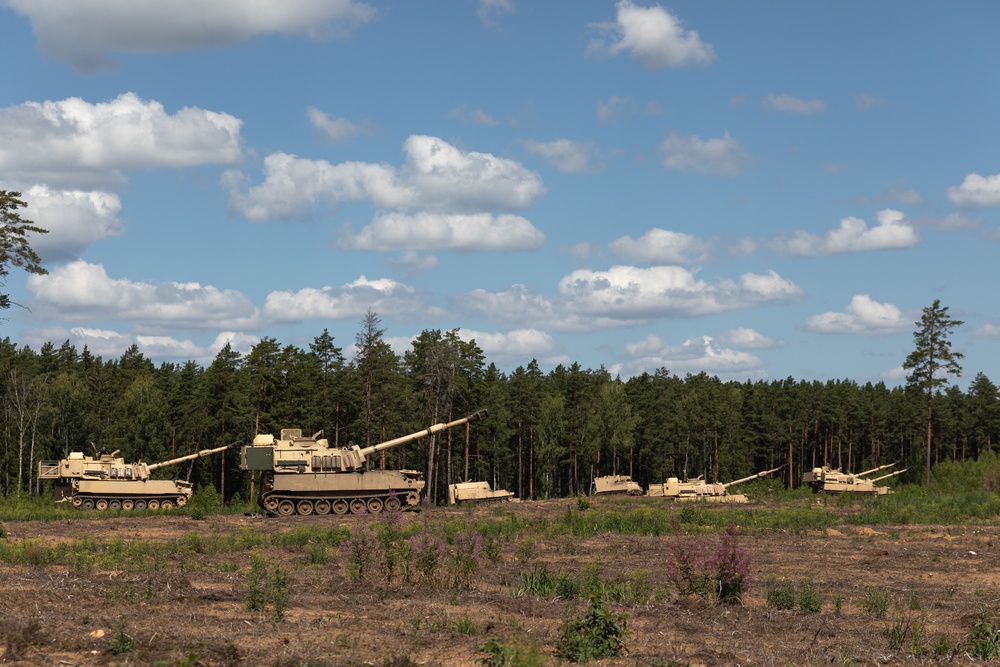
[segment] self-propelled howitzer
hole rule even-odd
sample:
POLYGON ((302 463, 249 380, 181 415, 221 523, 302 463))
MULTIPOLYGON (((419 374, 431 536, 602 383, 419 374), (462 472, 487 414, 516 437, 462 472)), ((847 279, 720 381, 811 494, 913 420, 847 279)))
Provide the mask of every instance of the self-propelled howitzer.
POLYGON ((738 503, 749 503, 749 498, 743 494, 729 494, 728 489, 733 486, 747 482, 776 472, 785 466, 780 466, 773 469, 763 471, 731 482, 710 484, 699 478, 683 482, 675 477, 670 477, 662 484, 651 485, 648 491, 648 496, 671 498, 677 500, 701 500, 713 502, 738 503))
POLYGON ((192 484, 184 480, 157 480, 150 477, 152 471, 221 452, 238 444, 238 441, 224 446, 205 450, 157 463, 128 463, 115 451, 110 454, 103 450, 95 456, 85 456, 83 452, 72 452, 61 461, 40 461, 38 479, 54 479, 54 494, 56 502, 71 502, 77 509, 167 509, 174 506, 183 506, 193 494, 192 484))
POLYGON ((416 432, 364 448, 357 445, 345 447, 331 447, 321 431, 305 438, 300 429, 282 429, 280 439, 266 433, 256 436, 252 444, 242 448, 241 469, 261 472, 259 505, 268 512, 284 516, 292 515, 366 513, 379 514, 385 509, 393 511, 418 507, 425 483, 421 473, 414 470, 378 470, 368 468, 369 457, 380 451, 412 442, 464 424, 482 420, 488 415, 485 409, 450 422, 436 424, 416 432))
POLYGON ((891 487, 876 484, 877 482, 905 473, 908 469, 899 470, 876 478, 870 478, 865 476, 895 466, 894 462, 854 474, 844 473, 837 469, 832 469, 828 466, 814 468, 811 472, 803 473, 802 482, 810 485, 815 493, 823 493, 832 494, 847 493, 882 496, 892 493, 891 487))

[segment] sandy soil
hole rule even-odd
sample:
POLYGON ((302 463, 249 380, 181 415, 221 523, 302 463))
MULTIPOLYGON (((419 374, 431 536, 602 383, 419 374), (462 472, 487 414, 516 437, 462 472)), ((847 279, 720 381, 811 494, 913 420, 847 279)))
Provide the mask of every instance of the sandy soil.
MULTIPOLYGON (((822 533, 771 532, 740 535, 740 545, 752 555, 754 584, 741 605, 723 606, 678 596, 666 577, 673 536, 641 537, 612 534, 583 539, 563 537, 535 542, 533 552, 482 567, 469 590, 458 591, 370 579, 353 583, 345 556, 333 548, 326 563, 310 562, 310 546, 256 547, 254 553, 281 568, 288 576, 288 610, 279 623, 270 611, 248 611, 246 603, 250 555, 245 551, 198 550, 199 541, 252 529, 270 536, 308 526, 339 524, 353 529, 374 517, 311 517, 215 516, 86 517, 69 520, 4 524, 7 546, 76 544, 89 539, 105 545, 188 541, 193 548, 182 555, 150 556, 149 568, 109 570, 53 564, 0 565, 0 663, 20 665, 389 665, 475 665, 488 655, 479 648, 490 638, 508 646, 533 647, 544 664, 560 664, 554 649, 564 618, 585 613, 588 602, 516 594, 524 572, 543 566, 554 572, 580 573, 584 568, 599 569, 602 581, 639 575, 650 585, 647 599, 608 605, 614 612, 627 614, 627 656, 590 663, 604 665, 877 665, 891 663, 976 663, 966 655, 968 635, 984 609, 1000 612, 998 526, 908 526, 828 530, 822 533), (767 607, 767 585, 784 578, 797 583, 810 579, 824 600, 820 614, 767 607), (862 609, 872 586, 890 596, 891 604, 884 618, 875 618, 862 609), (123 632, 135 641, 128 652, 113 653, 113 639, 123 632), (888 637, 894 628, 907 630, 901 648, 892 648, 888 637)), ((511 512, 534 517, 558 517, 573 505, 566 500, 515 504, 474 510, 481 518, 511 512)), ((434 509, 404 514, 405 521, 433 521, 469 510, 434 509)))

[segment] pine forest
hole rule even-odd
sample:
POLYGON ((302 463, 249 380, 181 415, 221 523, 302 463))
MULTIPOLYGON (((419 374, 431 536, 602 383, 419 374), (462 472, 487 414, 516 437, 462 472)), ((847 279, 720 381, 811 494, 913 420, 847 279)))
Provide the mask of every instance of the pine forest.
MULTIPOLYGON (((820 464, 855 472, 893 462, 910 469, 899 481, 920 484, 927 463, 970 460, 994 449, 1000 437, 1000 401, 997 388, 983 373, 974 374, 966 393, 954 386, 937 386, 929 424, 928 395, 918 386, 891 387, 847 379, 823 382, 795 380, 724 381, 704 373, 680 377, 664 368, 623 381, 605 370, 561 365, 544 374, 535 361, 506 374, 487 361, 475 342, 464 342, 455 331, 424 330, 401 357, 390 348, 378 316, 369 310, 355 339, 355 356, 350 362, 326 329, 304 349, 265 337, 244 355, 226 345, 207 368, 190 362, 153 364, 134 345, 116 360, 103 359, 69 344, 46 343, 37 351, 0 339, 0 483, 6 495, 36 496, 52 492, 37 479, 39 461, 59 459, 74 451, 118 450, 127 461, 157 462, 288 428, 300 428, 305 435, 322 431, 332 446, 351 443, 368 446, 487 408, 489 419, 380 453, 376 467, 423 471, 430 503, 446 503, 449 483, 481 479, 528 500, 588 494, 595 476, 629 475, 644 488, 672 476, 724 482, 782 465, 781 484, 797 488, 804 472, 820 464)), ((239 448, 164 472, 163 476, 189 476, 196 488, 214 486, 225 501, 249 501, 250 475, 239 467, 239 448)))

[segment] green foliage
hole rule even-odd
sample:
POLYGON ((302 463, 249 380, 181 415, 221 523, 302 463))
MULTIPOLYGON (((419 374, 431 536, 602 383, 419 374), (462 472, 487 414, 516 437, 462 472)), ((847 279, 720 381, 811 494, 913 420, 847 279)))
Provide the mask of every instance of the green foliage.
MULTIPOLYGON (((49 231, 36 226, 29 220, 20 217, 18 209, 27 207, 27 203, 20 199, 21 192, 0 190, 0 285, 4 284, 11 267, 19 267, 30 273, 41 274, 49 273, 41 265, 41 259, 30 246, 28 233, 45 234, 49 231)), ((0 309, 8 309, 11 304, 8 294, 0 294, 0 309)))
POLYGON ((269 560, 256 554, 250 554, 250 566, 247 574, 245 602, 247 609, 251 611, 265 611, 270 604, 272 611, 272 619, 278 623, 284 620, 284 615, 288 605, 288 583, 287 574, 276 565, 272 566, 269 560))
POLYGON ((889 608, 891 601, 891 597, 890 593, 873 585, 865 586, 865 596, 861 603, 861 608, 864 613, 875 618, 884 618, 889 608))
POLYGON ((126 622, 124 614, 119 617, 118 626, 110 641, 110 653, 118 655, 131 652, 135 646, 135 639, 125 632, 126 622))
POLYGON ((984 608, 979 611, 979 616, 969 635, 968 642, 968 652, 973 657, 988 661, 1000 658, 1000 629, 993 623, 994 613, 984 608))
POLYGON ((479 660, 479 664, 488 667, 542 667, 545 663, 544 656, 535 645, 525 646, 518 644, 511 645, 500 643, 496 638, 492 638, 479 647, 479 650, 485 652, 487 656, 479 660))
POLYGON ((766 586, 766 606, 778 610, 790 610, 795 608, 796 602, 796 594, 794 582, 785 578, 775 581, 770 581, 766 586))
POLYGON ((591 600, 587 613, 583 617, 567 616, 560 627, 560 634, 556 644, 556 655, 563 659, 577 663, 598 659, 621 656, 626 653, 624 639, 629 633, 627 626, 627 615, 611 612, 600 599, 595 597, 591 600))
POLYGON ((823 602, 823 598, 816 587, 812 580, 807 578, 801 581, 799 587, 797 603, 800 610, 804 612, 813 614, 820 613, 823 602))
POLYGON ((473 636, 481 632, 480 626, 472 619, 466 615, 458 619, 455 624, 456 631, 464 635, 473 636))

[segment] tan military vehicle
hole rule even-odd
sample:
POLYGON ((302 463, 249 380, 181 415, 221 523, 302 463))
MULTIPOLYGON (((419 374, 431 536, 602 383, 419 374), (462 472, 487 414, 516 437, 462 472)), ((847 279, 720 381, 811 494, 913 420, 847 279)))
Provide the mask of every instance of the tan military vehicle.
POLYGON ((643 491, 641 487, 628 476, 622 475, 614 475, 595 478, 592 485, 592 495, 643 495, 643 491))
POLYGON ((463 424, 484 419, 488 411, 481 410, 466 417, 449 422, 436 424, 414 433, 364 448, 354 445, 346 447, 331 447, 320 431, 310 437, 303 437, 300 429, 282 429, 280 439, 264 434, 256 436, 252 444, 242 448, 241 469, 262 472, 258 503, 267 512, 284 516, 292 515, 365 513, 378 514, 385 510, 393 511, 418 507, 425 482, 421 473, 414 470, 378 470, 368 468, 368 457, 377 452, 409 443, 463 424))
POLYGON ((484 481, 470 481, 449 485, 449 504, 477 503, 481 504, 501 502, 511 502, 514 497, 514 493, 504 489, 492 490, 488 482, 484 481))
POLYGON ((726 483, 707 484, 701 477, 682 482, 676 477, 670 477, 663 484, 651 485, 647 495, 654 497, 663 497, 678 500, 702 500, 712 502, 737 503, 749 503, 749 498, 743 494, 731 494, 727 491, 730 487, 772 474, 785 466, 779 467, 726 483))
POLYGON ((110 454, 103 450, 95 456, 85 456, 83 452, 71 452, 68 457, 59 461, 40 461, 38 478, 54 480, 54 493, 56 502, 71 502, 74 507, 81 509, 154 509, 167 509, 174 506, 183 506, 193 494, 192 484, 183 480, 166 480, 152 479, 150 475, 155 470, 221 452, 240 443, 235 442, 228 445, 152 464, 127 462, 118 455, 118 449, 110 454))
POLYGON ((902 474, 909 469, 904 469, 873 478, 867 476, 882 470, 895 466, 896 462, 884 465, 856 474, 843 473, 838 469, 833 469, 828 466, 817 467, 810 472, 803 473, 802 482, 810 485, 815 493, 826 493, 830 494, 849 493, 873 495, 886 495, 893 492, 891 487, 875 484, 881 481, 902 474))

